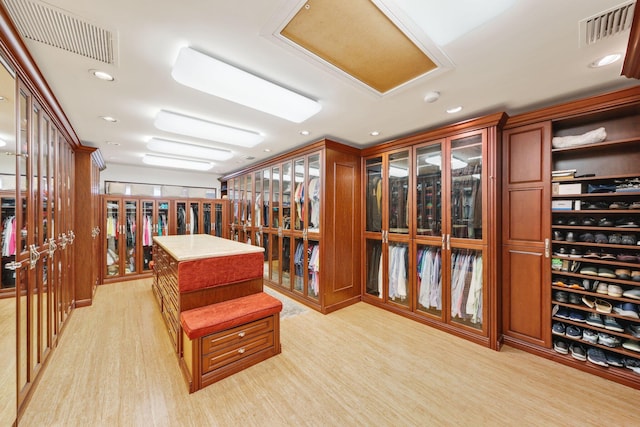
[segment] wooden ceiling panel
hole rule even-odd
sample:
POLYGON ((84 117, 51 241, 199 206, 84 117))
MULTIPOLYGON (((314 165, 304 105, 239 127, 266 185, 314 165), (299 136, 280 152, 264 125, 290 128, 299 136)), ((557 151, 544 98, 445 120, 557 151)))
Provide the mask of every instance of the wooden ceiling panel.
POLYGON ((281 35, 379 92, 384 93, 438 67, 435 62, 420 49, 381 11, 369 0, 309 0, 283 29, 281 35))

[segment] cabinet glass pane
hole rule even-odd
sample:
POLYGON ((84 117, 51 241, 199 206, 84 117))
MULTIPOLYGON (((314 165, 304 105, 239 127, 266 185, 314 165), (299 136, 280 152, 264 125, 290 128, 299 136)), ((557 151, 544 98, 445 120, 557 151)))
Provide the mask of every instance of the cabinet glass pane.
POLYGON ((262 225, 262 202, 263 204, 262 195, 263 190, 262 185, 262 175, 260 171, 255 174, 255 189, 254 208, 253 206, 254 212, 253 216, 254 226, 260 228, 262 225))
POLYGON ((416 164, 416 234, 418 235, 441 236, 442 206, 441 207, 442 161, 442 152, 440 144, 434 145, 417 149, 416 164))
POLYGON ((469 137, 453 140, 451 144, 451 155, 450 159, 451 167, 451 236, 459 238, 482 239, 482 188, 481 184, 482 170, 482 135, 474 135, 469 137))
POLYGON ((41 226, 40 221, 41 211, 41 207, 39 204, 39 180, 38 172, 40 156, 39 152, 40 142, 40 110, 35 104, 32 109, 31 126, 31 143, 29 157, 31 161, 31 182, 33 186, 32 194, 36 196, 32 200, 33 204, 36 208, 36 216, 31 230, 35 244, 40 244, 41 226))
POLYGON ((263 196, 262 215, 262 225, 268 228, 270 224, 268 215, 270 211, 270 177, 269 170, 263 170, 263 191, 262 198, 263 196))
POLYGON ((279 261, 280 251, 280 236, 273 234, 271 237, 271 246, 270 253, 271 257, 270 264, 270 281, 280 284, 280 265, 279 261))
POLYGON ((143 253, 143 270, 150 270, 149 263, 152 259, 152 249, 153 227, 154 229, 153 219, 154 201, 142 201, 142 229, 141 234, 143 253))
POLYGON ((250 227, 252 223, 252 175, 250 174, 246 176, 245 185, 245 192, 243 202, 243 211, 246 218, 246 222, 250 227))
POLYGON ((294 265, 294 285, 293 289, 298 292, 303 292, 304 282, 305 256, 304 240, 300 238, 295 238, 294 265))
POLYGON ((383 190, 382 175, 382 157, 376 157, 366 161, 366 208, 366 231, 378 232, 382 230, 382 194, 383 190))
POLYGON ((202 203, 202 230, 203 234, 211 235, 212 230, 212 203, 202 203))
POLYGON ((276 167, 277 168, 272 168, 271 180, 272 192, 271 213, 272 227, 277 229, 280 225, 279 213, 280 207, 280 169, 276 167))
POLYGON ((200 219, 199 204, 198 202, 190 202, 189 221, 189 234, 198 234, 201 232, 199 223, 200 219))
POLYGON ((418 245, 417 248, 417 260, 416 258, 417 275, 418 309, 438 316, 442 316, 442 267, 441 248, 436 246, 418 245))
POLYGON ((266 233, 263 233, 263 242, 262 242, 264 250, 263 255, 264 253, 264 267, 263 278, 268 280, 270 277, 270 270, 269 272, 270 264, 270 248, 269 244, 270 240, 270 234, 266 233))
POLYGON ((393 233, 408 234, 409 230, 408 225, 409 216, 408 201, 409 159, 409 154, 406 152, 395 153, 389 156, 388 184, 389 192, 389 232, 393 233))
POLYGON ((42 208, 42 223, 41 244, 45 244, 47 241, 49 230, 50 207, 48 194, 49 176, 49 137, 50 125, 49 121, 45 116, 43 124, 41 143, 41 160, 40 197, 42 208))
POLYGON ((458 249, 454 248, 451 252, 451 317, 453 322, 467 325, 477 329, 482 329, 483 315, 483 273, 482 250, 458 249))
POLYGON ((321 193, 321 180, 320 173, 321 169, 320 160, 320 154, 315 154, 308 157, 308 173, 309 179, 308 190, 308 231, 313 232, 320 232, 321 193))
POLYGON ((223 206, 221 203, 217 203, 213 206, 215 206, 215 223, 214 221, 215 236, 220 237, 222 237, 223 223, 223 206))
POLYGON ((107 200, 106 205, 106 229, 105 236, 107 241, 106 244, 106 270, 107 276, 115 276, 119 275, 119 252, 120 254, 119 245, 121 228, 120 215, 120 206, 118 200, 107 200))
POLYGON ((183 235, 187 233, 187 209, 186 202, 176 202, 176 213, 175 211, 176 219, 176 235, 183 235))
POLYGON ((382 242, 378 240, 368 239, 366 241, 366 294, 381 298, 383 297, 382 288, 383 279, 382 242))
POLYGON ((240 178, 236 178, 233 182, 234 188, 232 203, 233 203, 233 210, 234 214, 233 223, 235 224, 239 224, 242 215, 240 201, 241 197, 240 190, 240 178))
POLYGON ((24 254, 27 250, 27 228, 28 212, 30 208, 28 195, 29 183, 29 177, 27 169, 27 160, 29 155, 27 126, 28 120, 28 116, 27 95, 22 92, 20 94, 20 115, 19 119, 20 129, 20 136, 18 150, 18 169, 19 181, 17 182, 20 202, 16 204, 18 214, 17 233, 19 237, 19 242, 17 246, 19 252, 23 254, 22 259, 27 258, 24 254))
POLYGON ((308 283, 307 296, 317 300, 319 295, 320 271, 320 264, 319 260, 320 250, 320 245, 318 241, 309 240, 307 244, 308 267, 308 283))
POLYGON ((157 224, 156 229, 157 235, 161 236, 165 236, 169 234, 169 225, 168 221, 169 215, 169 202, 160 201, 158 204, 158 209, 156 222, 157 224))
POLYGON ((408 274, 408 245, 405 243, 398 243, 390 242, 388 250, 388 298, 389 300, 402 305, 408 306, 409 302, 408 293, 409 289, 408 274))
POLYGON ((285 230, 291 230, 291 211, 292 189, 292 178, 291 163, 287 162, 282 165, 282 228, 285 230))
POLYGON ((295 230, 303 230, 305 225, 304 222, 303 215, 305 199, 305 172, 304 159, 296 159, 294 162, 294 185, 295 183, 294 198, 295 208, 293 212, 294 218, 294 226, 295 230))
POLYGON ((290 252, 291 245, 291 241, 290 237, 282 237, 282 250, 281 254, 282 266, 282 285, 287 288, 290 288, 291 262, 291 250, 290 252))
POLYGON ((137 219, 137 201, 125 201, 126 219, 125 223, 126 243, 126 253, 125 274, 131 274, 136 273, 137 257, 136 247, 138 228, 136 223, 137 219))

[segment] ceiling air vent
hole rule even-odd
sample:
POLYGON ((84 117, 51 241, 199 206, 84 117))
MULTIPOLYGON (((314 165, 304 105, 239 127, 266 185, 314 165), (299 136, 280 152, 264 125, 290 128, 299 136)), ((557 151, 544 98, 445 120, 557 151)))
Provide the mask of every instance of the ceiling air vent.
POLYGON ((580 46, 586 46, 592 45, 600 41, 607 39, 630 29, 632 23, 635 1, 630 1, 616 7, 600 13, 584 20, 580 22, 580 46))
POLYGON ((111 31, 95 25, 61 10, 37 1, 21 0, 2 0, 11 18, 22 36, 27 39, 32 40, 108 64, 115 64, 114 46, 115 36, 111 31))

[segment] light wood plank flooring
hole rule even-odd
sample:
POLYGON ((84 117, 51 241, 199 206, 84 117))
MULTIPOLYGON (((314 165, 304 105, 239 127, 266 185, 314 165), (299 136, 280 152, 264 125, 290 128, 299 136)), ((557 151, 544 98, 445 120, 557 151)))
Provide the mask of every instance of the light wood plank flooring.
POLYGON ((148 280, 99 286, 93 306, 75 310, 47 369, 21 421, 20 426, 446 426, 499 426, 503 425, 536 426, 640 425, 640 392, 508 347, 497 353, 361 302, 326 316, 310 311, 281 321, 282 353, 189 396, 148 280))

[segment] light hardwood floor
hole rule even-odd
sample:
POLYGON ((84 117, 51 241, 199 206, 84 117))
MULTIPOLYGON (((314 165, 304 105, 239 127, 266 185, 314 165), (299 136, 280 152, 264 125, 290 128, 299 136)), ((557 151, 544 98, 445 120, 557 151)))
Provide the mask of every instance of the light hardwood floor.
POLYGON ((48 367, 21 421, 20 426, 446 426, 498 426, 503 425, 536 426, 640 425, 640 391, 507 347, 495 352, 363 303, 359 303, 325 316, 311 310, 281 321, 282 353, 189 396, 148 280, 99 286, 93 306, 75 310, 48 367))

